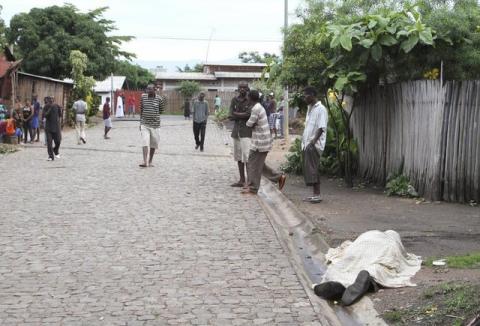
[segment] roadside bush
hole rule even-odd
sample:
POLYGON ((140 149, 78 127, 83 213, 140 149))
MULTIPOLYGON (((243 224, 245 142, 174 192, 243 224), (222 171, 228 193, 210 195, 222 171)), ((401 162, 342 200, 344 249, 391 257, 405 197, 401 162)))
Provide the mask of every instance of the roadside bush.
POLYGON ((414 198, 419 196, 415 189, 410 183, 408 177, 402 174, 402 175, 397 174, 389 177, 386 186, 386 192, 388 196, 396 196, 407 197, 414 198))
POLYGON ((222 122, 228 119, 229 111, 229 109, 225 107, 222 107, 216 112, 214 117, 217 122, 222 122))
POLYGON ((291 173, 299 175, 303 174, 303 157, 301 145, 301 139, 297 138, 292 145, 289 150, 289 152, 286 156, 287 161, 281 166, 282 170, 287 173, 291 173))

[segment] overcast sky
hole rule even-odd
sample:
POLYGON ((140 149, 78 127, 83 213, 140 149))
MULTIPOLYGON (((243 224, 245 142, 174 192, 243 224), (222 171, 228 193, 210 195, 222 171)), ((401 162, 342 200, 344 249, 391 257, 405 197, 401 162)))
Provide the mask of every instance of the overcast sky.
MULTIPOLYGON (((253 51, 275 53, 279 54, 282 38, 281 30, 284 23, 284 0, 156 0, 117 1, 109 0, 82 0, 80 1, 68 1, 83 11, 104 6, 110 7, 104 17, 114 20, 118 29, 114 34, 135 36, 136 39, 123 45, 123 49, 137 54, 136 62, 149 67, 164 63, 168 66, 174 64, 198 62, 234 62, 241 51, 253 51)), ((11 16, 21 12, 27 12, 34 7, 45 7, 53 5, 62 5, 66 1, 44 0, 2 0, 3 9, 1 15, 8 26, 11 16)), ((289 20, 294 22, 296 9, 304 0, 289 0, 289 20)))

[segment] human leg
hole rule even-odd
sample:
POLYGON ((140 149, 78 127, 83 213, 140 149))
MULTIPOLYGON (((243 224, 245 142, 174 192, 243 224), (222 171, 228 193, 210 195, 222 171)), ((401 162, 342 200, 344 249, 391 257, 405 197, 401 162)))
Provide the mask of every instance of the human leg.
POLYGON ((193 122, 193 131, 194 135, 195 143, 196 144, 195 149, 198 149, 200 146, 200 140, 199 136, 200 132, 200 124, 195 122, 193 122))
POLYGON ((52 134, 53 141, 55 145, 53 149, 53 152, 55 156, 58 156, 59 154, 59 150, 61 142, 61 136, 60 132, 56 132, 52 134))
POLYGON ((250 192, 257 193, 259 189, 260 185, 263 167, 268 152, 250 151, 247 168, 248 172, 248 187, 250 192))
POLYGON ((206 122, 200 124, 200 150, 203 151, 204 147, 205 136, 206 132, 206 122))
POLYGON ((45 131, 46 140, 47 148, 48 157, 52 160, 54 160, 54 154, 52 144, 53 137, 52 139, 52 133, 47 131, 45 131))

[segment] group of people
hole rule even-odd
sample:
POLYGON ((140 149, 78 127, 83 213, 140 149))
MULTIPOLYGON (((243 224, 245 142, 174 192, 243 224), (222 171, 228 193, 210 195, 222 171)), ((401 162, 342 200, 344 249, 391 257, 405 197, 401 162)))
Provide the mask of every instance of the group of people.
POLYGON ((23 101, 17 96, 14 106, 10 111, 4 103, 2 98, 0 98, 0 135, 5 136, 16 136, 19 144, 30 142, 31 143, 39 141, 40 131, 40 104, 37 100, 37 96, 33 95, 32 101, 23 101))
MULTIPOLYGON (((256 194, 259 189, 262 174, 271 181, 278 184, 281 191, 285 183, 286 176, 280 172, 273 169, 265 162, 268 153, 272 147, 272 128, 271 120, 267 114, 268 110, 260 103, 260 93, 255 90, 250 90, 247 83, 243 82, 238 85, 239 95, 231 101, 229 118, 235 122, 231 135, 234 142, 234 159, 237 163, 240 177, 238 181, 230 185, 234 187, 243 187, 242 194, 256 194)), ((321 202, 320 191, 320 179, 319 170, 320 158, 325 146, 328 117, 326 109, 317 98, 317 93, 314 87, 306 87, 303 94, 308 107, 302 141, 302 146, 304 158, 304 178, 307 185, 313 187, 313 195, 303 200, 313 203, 321 202)))

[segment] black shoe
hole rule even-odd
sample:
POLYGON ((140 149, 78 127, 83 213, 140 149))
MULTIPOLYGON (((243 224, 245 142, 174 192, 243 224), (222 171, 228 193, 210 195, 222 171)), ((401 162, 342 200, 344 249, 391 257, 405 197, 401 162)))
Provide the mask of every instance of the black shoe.
POLYGON ((86 140, 85 139, 81 137, 82 138, 80 138, 83 143, 86 144, 86 140))
POLYGON ((348 306, 356 302, 363 297, 363 295, 370 291, 374 291, 376 288, 376 283, 370 275, 366 270, 362 270, 358 275, 354 283, 347 287, 341 299, 341 301, 344 306, 348 306))
POLYGON ((200 146, 201 145, 196 145, 195 147, 196 151, 200 146))
POLYGON ((200 149, 201 152, 205 151, 204 150, 203 146, 201 146, 200 149))
POLYGON ((339 301, 344 293, 346 289, 341 283, 332 281, 331 281, 323 283, 314 285, 313 289, 316 295, 326 300, 330 300, 339 301))

